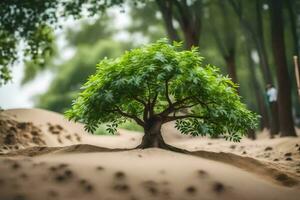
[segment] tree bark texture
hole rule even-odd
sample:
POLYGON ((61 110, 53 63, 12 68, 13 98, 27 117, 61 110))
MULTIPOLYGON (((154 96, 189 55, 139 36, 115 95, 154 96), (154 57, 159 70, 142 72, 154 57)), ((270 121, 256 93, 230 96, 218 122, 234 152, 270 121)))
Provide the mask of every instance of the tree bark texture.
POLYGON ((278 81, 278 101, 279 123, 281 136, 296 136, 292 114, 291 93, 291 86, 286 57, 285 47, 283 25, 283 17, 282 12, 283 0, 270 0, 271 10, 271 21, 272 39, 273 55, 275 60, 277 77, 278 81))

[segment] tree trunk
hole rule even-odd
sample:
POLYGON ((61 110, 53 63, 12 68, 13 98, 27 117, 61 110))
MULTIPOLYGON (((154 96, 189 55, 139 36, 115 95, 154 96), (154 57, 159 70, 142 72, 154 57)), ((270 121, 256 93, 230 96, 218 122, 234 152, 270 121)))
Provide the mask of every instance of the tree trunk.
POLYGON ((278 112, 278 105, 277 101, 273 102, 269 102, 272 115, 271 122, 271 127, 270 131, 271 135, 271 138, 275 137, 273 136, 279 133, 279 129, 278 112))
POLYGON ((198 46, 199 44, 199 39, 200 39, 198 34, 196 30, 195 31, 193 27, 189 27, 190 26, 186 27, 183 27, 183 31, 186 44, 187 49, 189 49, 193 46, 198 46))
MULTIPOLYGON (((246 37, 247 38, 251 39, 253 44, 255 44, 258 54, 261 68, 265 83, 266 84, 270 83, 272 84, 273 83, 271 71, 267 61, 267 56, 264 43, 262 43, 263 41, 263 37, 259 36, 260 33, 260 36, 263 32, 262 33, 262 28, 259 26, 262 26, 262 20, 261 16, 258 15, 261 13, 257 13, 257 17, 259 17, 254 21, 258 21, 258 27, 254 28, 252 24, 251 25, 251 21, 246 19, 242 10, 246 10, 245 9, 242 5, 243 4, 236 4, 234 0, 230 0, 229 2, 234 10, 239 19, 239 21, 244 32, 246 37), (258 34, 256 30, 257 30, 261 32, 258 34)), ((256 1, 257 4, 260 4, 260 1, 256 1)), ((245 1, 239 1, 240 3, 245 1)))
POLYGON ((270 0, 271 10, 271 19, 272 41, 273 53, 275 61, 276 66, 276 70, 278 81, 278 112, 280 113, 279 118, 279 124, 280 128, 281 136, 296 136, 292 114, 291 106, 291 90, 290 77, 289 77, 287 64, 285 52, 285 48, 283 27, 282 10, 282 0, 270 0))
POLYGON ((268 60, 267 51, 265 45, 264 35, 263 26, 263 19, 261 11, 262 9, 262 1, 260 0, 256 0, 257 27, 257 37, 256 44, 259 57, 259 60, 260 64, 265 72, 265 82, 268 84, 273 84, 272 74, 270 69, 268 60))
POLYGON ((250 129, 247 131, 247 135, 249 139, 255 140, 256 138, 255 130, 254 129, 250 129))
POLYGON ((199 44, 201 27, 202 9, 202 0, 199 0, 195 1, 193 5, 191 6, 188 5, 187 1, 182 1, 174 0, 176 1, 172 1, 176 7, 177 9, 177 14, 176 16, 181 28, 184 37, 184 41, 187 49, 189 49, 193 46, 198 46, 199 44))
POLYGON ((261 124, 261 130, 263 130, 265 128, 270 128, 270 124, 269 121, 270 121, 266 104, 259 85, 255 72, 254 67, 255 65, 251 57, 251 51, 249 46, 247 49, 248 65, 249 69, 250 79, 253 84, 253 88, 255 93, 255 95, 257 102, 260 115, 262 116, 261 119, 260 126, 261 124))
POLYGON ((225 58, 223 59, 225 59, 228 72, 229 75, 233 82, 236 83, 238 82, 237 79, 236 69, 235 56, 234 50, 230 50, 228 55, 223 57, 225 58))
POLYGON ((169 37, 172 41, 179 41, 180 39, 176 29, 174 28, 173 21, 173 4, 172 0, 156 0, 156 2, 162 14, 162 15, 165 25, 166 30, 169 37))
POLYGON ((177 148, 173 146, 166 144, 162 136, 161 132, 162 122, 160 119, 154 119, 149 119, 146 123, 145 127, 144 128, 144 136, 143 136, 141 144, 136 147, 137 148, 143 148, 141 149, 150 148, 160 148, 173 151, 182 153, 186 152, 185 150, 177 148))
POLYGON ((289 17, 289 18, 291 25, 291 33, 292 35, 294 48, 293 55, 295 55, 299 56, 299 51, 298 44, 299 40, 297 32, 297 24, 296 20, 298 16, 296 14, 294 10, 294 6, 292 0, 288 0, 286 1, 289 17))

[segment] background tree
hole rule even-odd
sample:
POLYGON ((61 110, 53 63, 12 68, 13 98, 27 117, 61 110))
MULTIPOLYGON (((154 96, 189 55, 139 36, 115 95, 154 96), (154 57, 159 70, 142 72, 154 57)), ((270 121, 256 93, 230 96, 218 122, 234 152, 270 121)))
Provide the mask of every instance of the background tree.
MULTIPOLYGON (((263 82, 263 88, 268 84, 273 84, 272 72, 271 71, 268 60, 268 56, 264 38, 263 15, 262 16, 263 2, 260 0, 251 1, 232 0, 228 0, 228 2, 232 7, 234 12, 238 18, 246 39, 245 42, 254 44, 255 49, 258 54, 259 58, 259 66, 260 66, 264 81, 263 82)), ((268 129, 270 124, 269 121, 269 117, 267 112, 263 112, 259 113, 264 117, 263 126, 268 129)), ((278 118, 278 113, 271 111, 271 118, 278 118)), ((259 105, 259 107, 266 107, 266 103, 259 105)), ((257 103, 261 103, 260 99, 257 103)), ((265 110, 266 108, 261 109, 265 110)), ((272 129, 276 130, 275 128, 272 129)), ((250 54, 251 56, 251 51, 250 54)))
POLYGON ((236 91, 236 86, 230 79, 219 74, 217 68, 210 65, 202 66, 202 59, 196 47, 189 51, 182 51, 182 45, 176 43, 171 46, 167 40, 161 40, 155 43, 127 52, 121 57, 115 60, 105 59, 98 64, 96 74, 91 76, 70 110, 65 113, 69 119, 85 123, 87 130, 93 131, 102 123, 111 123, 107 128, 112 132, 116 131, 117 125, 128 119, 134 120, 138 124, 143 127, 145 133, 141 143, 137 148, 145 148, 156 147, 178 151, 178 149, 165 143, 161 134, 161 128, 163 124, 172 121, 176 121, 176 128, 183 133, 195 136, 200 135, 222 135, 228 140, 239 141, 244 133, 250 128, 255 128, 257 118, 255 114, 246 109, 245 105, 241 103, 236 91), (182 113, 183 108, 188 112, 182 113))
POLYGON ((262 21, 262 16, 261 12, 262 8, 262 1, 260 0, 255 0, 255 4, 253 4, 254 1, 230 0, 228 0, 237 16, 240 21, 241 26, 243 29, 246 37, 249 37, 251 41, 255 44, 257 52, 258 52, 260 64, 262 68, 262 73, 264 77, 265 83, 266 84, 273 84, 272 74, 269 66, 268 61, 266 50, 264 42, 263 26, 262 21), (250 17, 246 18, 246 14, 250 15, 250 17), (245 12, 249 10, 249 13, 245 12))
MULTIPOLYGON (((111 27, 112 21, 112 16, 103 15, 93 23, 83 22, 77 26, 82 27, 78 30, 71 30, 70 28, 66 30, 66 35, 68 46, 72 47, 76 52, 71 58, 53 67, 53 63, 48 63, 47 68, 50 68, 55 75, 55 77, 52 81, 48 90, 43 94, 35 98, 37 106, 46 109, 52 110, 58 112, 64 112, 69 106, 77 93, 78 93, 81 86, 91 74, 95 73, 95 63, 106 57, 116 58, 116 57, 121 55, 124 51, 130 49, 131 45, 129 42, 115 42, 112 38, 117 31, 114 27, 111 27)), ((25 73, 25 79, 28 79, 25 73)))
MULTIPOLYGON (((40 69, 51 69, 55 77, 47 93, 37 98, 36 105, 57 111, 62 112, 77 92, 79 87, 90 74, 95 72, 94 64, 104 56, 115 57, 120 55, 125 50, 139 44, 135 42, 140 38, 146 43, 168 36, 172 40, 183 40, 185 49, 199 45, 201 54, 214 65, 221 66, 220 71, 225 74, 229 72, 234 81, 238 80, 239 90, 242 100, 248 107, 262 115, 262 127, 268 127, 268 118, 263 87, 272 80, 277 85, 278 76, 275 72, 275 61, 271 46, 271 19, 269 15, 270 4, 265 0, 244 1, 240 0, 199 0, 195 1, 181 0, 138 0, 132 1, 120 0, 104 1, 100 0, 48 1, 26 0, 22 1, 14 0, 2 0, 1 4, 0 33, 1 52, 0 67, 2 83, 10 77, 10 66, 15 62, 24 58, 25 62, 25 70, 24 83, 32 80, 40 69), (68 44, 77 52, 70 60, 57 65, 51 61, 57 61, 57 56, 62 55, 62 50, 55 45, 57 31, 63 20, 71 18, 79 19, 90 16, 86 25, 76 27, 68 33, 68 44), (129 26, 123 29, 129 36, 126 43, 115 41, 115 33, 121 30, 111 28, 114 24, 102 15, 111 9, 116 9, 130 16, 129 26), (235 63, 230 65, 233 70, 229 70, 229 63, 235 63), (60 88, 59 81, 65 87, 60 88), (89 62, 85 57, 90 57, 89 62)), ((296 51, 295 22, 297 27, 299 23, 295 20, 299 9, 299 1, 290 0, 284 1, 283 12, 286 60, 291 80, 291 92, 293 96, 292 108, 296 120, 300 112, 300 106, 293 83, 294 71, 291 67, 292 61, 291 57, 296 51)))
POLYGON ((233 82, 238 83, 236 68, 236 58, 235 60, 236 52, 236 41, 237 33, 238 29, 233 28, 236 26, 235 20, 232 16, 232 12, 229 12, 228 4, 224 1, 214 1, 210 6, 210 16, 212 33, 216 42, 218 49, 223 57, 227 66, 227 70, 230 77, 232 78, 233 82), (231 30, 230 32, 226 30, 231 30))
POLYGON ((281 136, 296 136, 292 114, 291 107, 291 85, 290 80, 286 58, 285 49, 283 21, 282 8, 283 4, 282 0, 270 0, 271 12, 271 16, 272 38, 273 51, 275 62, 278 81, 278 85, 279 91, 278 89, 279 114, 280 112, 279 119, 281 136))
MULTIPOLYGON (((298 43, 299 41, 299 37, 297 33, 297 6, 298 6, 295 0, 288 0, 284 2, 287 8, 289 21, 290 21, 291 34, 293 39, 293 55, 298 55, 299 57, 299 47, 298 43)), ((298 3, 299 5, 299 2, 298 3)))
POLYGON ((255 64, 251 55, 252 50, 252 46, 250 42, 249 42, 244 51, 247 53, 248 63, 249 74, 250 78, 257 102, 259 113, 261 116, 261 121, 260 125, 261 125, 260 129, 262 130, 267 127, 268 129, 269 127, 269 119, 268 112, 267 108, 265 104, 265 98, 264 98, 262 90, 258 80, 256 71, 255 66, 255 64))
POLYGON ((57 74, 53 80, 47 92, 35 98, 37 102, 39 107, 52 110, 58 112, 62 112, 66 110, 72 102, 72 100, 78 92, 82 84, 86 81, 88 77, 96 71, 95 67, 95 63, 107 56, 112 57, 116 57, 120 55, 127 49, 125 45, 111 40, 105 41, 100 41, 92 46, 82 46, 78 49, 73 57, 69 60, 56 67, 57 74))
POLYGON ((18 59, 20 57, 27 61, 32 61, 37 65, 43 67, 45 63, 45 57, 50 54, 52 54, 52 50, 51 46, 53 42, 53 30, 59 27, 60 21, 68 17, 72 17, 76 19, 80 18, 86 15, 92 16, 101 13, 106 9, 114 5, 119 5, 124 3, 124 1, 116 0, 109 1, 87 0, 86 1, 78 0, 69 1, 65 0, 46 0, 42 1, 38 0, 25 0, 21 1, 17 0, 4 0, 0 2, 0 45, 1 43, 0 52, 1 57, 0 64, 0 84, 4 84, 11 79, 10 72, 10 68, 18 59), (18 55, 23 52, 22 56, 18 55))

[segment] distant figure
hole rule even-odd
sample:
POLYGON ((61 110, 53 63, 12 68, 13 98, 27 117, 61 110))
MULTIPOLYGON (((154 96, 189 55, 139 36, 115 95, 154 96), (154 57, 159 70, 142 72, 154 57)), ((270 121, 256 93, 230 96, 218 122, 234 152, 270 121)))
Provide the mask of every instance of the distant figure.
POLYGON ((277 102, 277 91, 275 87, 271 84, 267 84, 267 90, 268 102, 271 104, 273 104, 277 102))
POLYGON ((267 97, 271 112, 271 138, 273 138, 275 134, 277 134, 279 133, 279 129, 278 112, 277 95, 277 89, 271 84, 267 84, 266 90, 267 97))

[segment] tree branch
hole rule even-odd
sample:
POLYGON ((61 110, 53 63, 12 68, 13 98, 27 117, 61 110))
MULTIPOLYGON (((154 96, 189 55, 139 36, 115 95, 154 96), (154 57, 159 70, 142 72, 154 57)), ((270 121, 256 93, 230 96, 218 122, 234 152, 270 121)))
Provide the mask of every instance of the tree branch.
POLYGON ((175 107, 176 106, 177 106, 184 103, 185 101, 190 99, 193 97, 185 97, 187 98, 183 98, 183 99, 171 104, 172 105, 167 106, 169 107, 165 109, 165 110, 158 114, 159 115, 162 117, 164 117, 168 116, 168 115, 176 110, 175 107))
POLYGON ((158 95, 158 93, 156 93, 150 105, 150 110, 149 111, 150 117, 154 115, 154 109, 158 95))
POLYGON ((138 117, 124 112, 117 106, 115 106, 116 108, 117 109, 113 111, 116 111, 121 115, 132 119, 136 121, 136 123, 143 127, 144 125, 144 121, 139 118, 138 117))
POLYGON ((166 80, 165 83, 165 90, 166 88, 165 95, 169 105, 170 107, 172 104, 171 100, 169 96, 169 91, 168 86, 169 88, 168 84, 168 80, 166 80))
POLYGON ((188 105, 184 105, 180 107, 174 109, 176 110, 185 109, 186 108, 190 108, 195 106, 201 103, 194 103, 196 104, 188 105))
POLYGON ((145 106, 147 106, 146 102, 145 102, 137 97, 131 97, 134 99, 138 102, 144 105, 145 106))
POLYGON ((163 123, 166 123, 172 121, 181 119, 192 118, 205 119, 205 118, 204 116, 192 115, 183 115, 179 116, 168 116, 164 118, 163 123))

